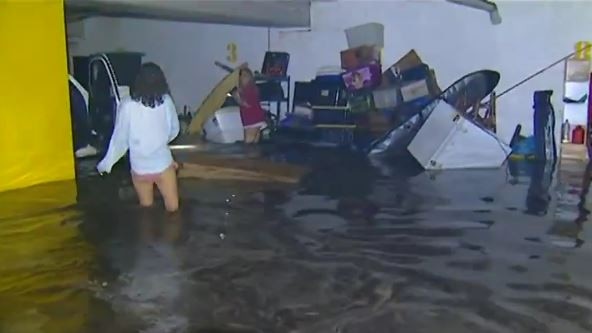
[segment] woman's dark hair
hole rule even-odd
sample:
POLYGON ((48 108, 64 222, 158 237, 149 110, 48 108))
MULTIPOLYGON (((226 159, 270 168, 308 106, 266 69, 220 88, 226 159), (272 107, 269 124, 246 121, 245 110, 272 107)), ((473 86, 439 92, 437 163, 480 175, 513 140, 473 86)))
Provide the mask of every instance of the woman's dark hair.
POLYGON ((254 75, 250 68, 246 67, 242 68, 241 67, 239 75, 247 74, 248 75, 253 79, 254 79, 254 75))
POLYGON ((170 94, 170 90, 163 72, 159 66, 154 63, 150 62, 142 65, 135 79, 131 92, 131 96, 133 100, 139 102, 145 106, 153 108, 163 103, 164 101, 164 95, 170 94))

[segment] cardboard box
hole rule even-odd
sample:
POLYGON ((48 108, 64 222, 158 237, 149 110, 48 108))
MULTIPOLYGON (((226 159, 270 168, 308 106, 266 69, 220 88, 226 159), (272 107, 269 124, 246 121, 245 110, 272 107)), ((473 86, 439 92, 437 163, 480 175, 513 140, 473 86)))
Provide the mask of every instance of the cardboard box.
POLYGON ((373 91, 373 98, 376 109, 392 109, 398 107, 402 101, 400 89, 397 85, 385 88, 380 88, 373 91))
POLYGON ((416 81, 403 85, 400 90, 403 102, 407 103, 427 96, 431 96, 431 94, 428 79, 416 81))
POLYGON ((365 45, 360 47, 350 49, 341 51, 341 68, 348 70, 352 70, 360 67, 366 65, 374 63, 380 63, 380 52, 378 48, 374 46, 365 45))
POLYGON ((423 64, 422 60, 421 60, 416 51, 412 49, 395 63, 386 70, 383 74, 383 79, 384 85, 394 84, 393 78, 398 76, 400 72, 417 67, 423 64))
POLYGON ((429 78, 428 78, 430 86, 430 90, 432 94, 433 97, 439 96, 442 92, 442 90, 439 86, 437 82, 435 71, 432 69, 431 68, 429 78))

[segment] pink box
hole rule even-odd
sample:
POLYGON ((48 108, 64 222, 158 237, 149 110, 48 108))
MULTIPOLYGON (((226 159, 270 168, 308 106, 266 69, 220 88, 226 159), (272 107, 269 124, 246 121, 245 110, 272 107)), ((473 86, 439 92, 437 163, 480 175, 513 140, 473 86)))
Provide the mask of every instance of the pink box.
POLYGON ((381 82, 381 68, 380 64, 371 64, 358 68, 354 70, 348 71, 342 75, 343 80, 347 89, 350 91, 354 91, 371 88, 377 87, 381 82))

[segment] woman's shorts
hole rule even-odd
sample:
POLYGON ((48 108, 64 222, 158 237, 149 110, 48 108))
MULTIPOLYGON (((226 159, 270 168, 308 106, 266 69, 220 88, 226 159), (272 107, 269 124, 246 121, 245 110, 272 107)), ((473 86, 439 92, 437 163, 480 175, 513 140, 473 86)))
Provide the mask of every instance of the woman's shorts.
POLYGON ((161 172, 159 173, 143 174, 139 174, 133 171, 131 172, 133 181, 154 183, 158 181, 163 173, 167 172, 171 169, 175 169, 175 171, 178 167, 178 164, 174 161, 171 165, 161 172))

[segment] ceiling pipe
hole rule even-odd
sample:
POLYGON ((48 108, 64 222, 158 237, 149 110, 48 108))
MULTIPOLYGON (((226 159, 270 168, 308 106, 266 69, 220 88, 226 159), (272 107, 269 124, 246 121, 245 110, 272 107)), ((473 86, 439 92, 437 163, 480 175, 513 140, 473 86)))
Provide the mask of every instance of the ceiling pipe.
POLYGON ((488 12, 490 16, 490 20, 492 24, 497 25, 501 23, 502 19, 499 13, 497 6, 494 2, 486 0, 445 0, 455 4, 461 5, 488 12))

